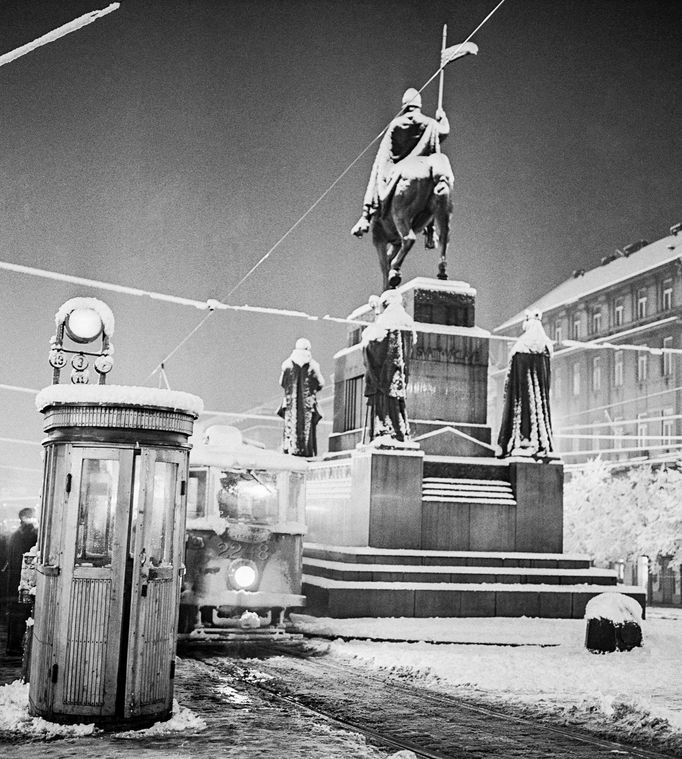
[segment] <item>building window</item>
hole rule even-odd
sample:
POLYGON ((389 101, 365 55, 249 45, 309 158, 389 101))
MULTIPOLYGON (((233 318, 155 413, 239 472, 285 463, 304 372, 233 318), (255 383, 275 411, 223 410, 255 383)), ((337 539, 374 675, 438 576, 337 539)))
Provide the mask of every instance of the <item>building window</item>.
POLYGON ((574 363, 572 370, 572 392, 574 396, 578 396, 580 393, 580 366, 578 363, 574 363))
POLYGON ((672 296, 673 294, 672 279, 667 279, 663 281, 662 289, 662 310, 667 311, 672 309, 672 296))
POLYGON ((616 301, 614 312, 614 318, 615 326, 618 327, 624 325, 624 303, 622 297, 616 301))
POLYGON ((592 312, 591 325, 591 330, 593 334, 600 333, 602 326, 602 317, 601 308, 597 308, 592 312))
MULTIPOLYGON (((636 442, 638 448, 645 448, 647 444, 648 428, 648 424, 643 421, 638 421, 637 424, 637 444, 636 442)), ((647 418, 647 413, 646 412, 638 414, 638 420, 647 418)))
POLYGON ((599 391, 601 388, 601 357, 597 356, 592 358, 592 391, 599 391))
POLYGON ((643 382, 647 380, 648 360, 648 353, 641 351, 638 353, 637 364, 637 378, 639 382, 643 382))
POLYGON ((614 385, 619 387, 623 386, 624 373, 623 358, 623 351, 616 351, 614 357, 614 385))
POLYGON ((668 408, 663 410, 661 434, 661 445, 665 447, 670 447, 673 443, 675 420, 666 417, 672 417, 674 412, 673 408, 668 408))
POLYGON ((646 289, 639 289, 637 295, 637 319, 644 319, 647 314, 647 293, 646 289))
MULTIPOLYGON (((673 354, 665 351, 662 356, 662 376, 668 377, 672 375, 673 371, 672 367, 673 365, 673 354)), ((663 338, 663 343, 662 345, 663 349, 672 349, 673 345, 673 339, 672 335, 667 337, 663 338)))
POLYGON ((580 340, 580 316, 575 316, 573 320, 572 329, 572 340, 580 340))
POLYGON ((561 321, 557 320, 554 325, 554 341, 559 344, 562 342, 562 328, 561 321))

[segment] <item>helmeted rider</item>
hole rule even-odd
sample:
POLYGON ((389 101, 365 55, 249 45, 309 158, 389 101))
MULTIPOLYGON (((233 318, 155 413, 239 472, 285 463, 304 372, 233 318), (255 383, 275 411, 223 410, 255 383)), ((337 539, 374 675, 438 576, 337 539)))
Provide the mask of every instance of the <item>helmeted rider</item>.
POLYGON ((389 198, 400 174, 400 163, 408 157, 427 156, 440 152, 440 143, 449 134, 450 126, 446 115, 443 109, 437 110, 435 119, 424 115, 421 110, 422 102, 420 93, 415 88, 408 88, 403 95, 401 111, 391 122, 380 144, 372 169, 364 199, 362 215, 352 230, 352 234, 359 237, 369 230, 370 222, 382 203, 389 198))

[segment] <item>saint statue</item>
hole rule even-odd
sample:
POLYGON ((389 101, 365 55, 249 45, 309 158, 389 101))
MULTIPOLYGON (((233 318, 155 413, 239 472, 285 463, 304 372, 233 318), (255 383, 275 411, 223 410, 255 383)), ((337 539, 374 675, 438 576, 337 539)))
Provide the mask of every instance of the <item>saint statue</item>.
POLYGON ((550 361, 552 353, 552 343, 542 327, 540 311, 526 312, 521 338, 512 346, 504 393, 504 406, 498 441, 502 456, 550 456, 554 451, 550 406, 550 361))
MULTIPOLYGON (((392 193, 399 178, 406 159, 440 153, 440 144, 450 133, 450 125, 444 110, 439 108, 434 119, 422 113, 422 101, 420 93, 415 88, 408 88, 403 95, 400 113, 390 123, 381 141, 371 172, 364 198, 362 214, 352 231, 353 235, 360 236, 369 230, 371 220, 383 204, 390 205, 392 193)), ((451 184, 455 181, 447 157, 443 156, 449 170, 449 177, 451 184)))
POLYGON ((288 359, 283 364, 279 382, 284 391, 284 398, 277 412, 284 420, 283 441, 283 452, 302 457, 312 457, 317 455, 316 426, 322 417, 318 410, 316 394, 324 385, 324 380, 318 363, 312 358, 310 341, 304 338, 296 340, 295 347, 288 359))
POLYGON ((369 442, 379 440, 404 442, 409 440, 410 432, 405 403, 407 383, 409 376, 409 359, 412 346, 416 338, 413 320, 405 310, 401 293, 395 289, 385 291, 379 299, 375 296, 369 301, 375 311, 375 321, 364 329, 361 340, 365 370, 365 392, 369 425, 369 442))
POLYGON ((384 289, 397 287, 401 280, 400 270, 404 259, 416 241, 418 233, 425 232, 427 249, 437 247, 440 254, 437 278, 446 279, 446 255, 449 237, 454 179, 449 160, 440 150, 440 143, 449 134, 450 126, 444 110, 439 106, 435 119, 424 115, 421 110, 421 96, 415 88, 409 88, 403 95, 401 112, 390 123, 378 149, 364 197, 362 215, 351 231, 359 238, 371 228, 373 242, 379 257, 384 289))

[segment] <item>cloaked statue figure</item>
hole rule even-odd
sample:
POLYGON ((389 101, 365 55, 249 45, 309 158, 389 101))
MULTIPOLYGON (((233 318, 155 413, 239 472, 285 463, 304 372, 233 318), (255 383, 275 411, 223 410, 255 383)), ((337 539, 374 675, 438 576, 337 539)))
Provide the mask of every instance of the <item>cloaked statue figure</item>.
POLYGON ((540 311, 527 312, 523 325, 523 333, 513 346, 505 384, 504 407, 498 441, 502 456, 550 456, 554 451, 550 406, 550 361, 552 353, 552 343, 542 327, 540 311))
POLYGON ((318 363, 312 358, 310 341, 301 337, 296 343, 295 347, 288 359, 283 362, 280 378, 280 384, 284 391, 284 397, 277 414, 284 419, 283 442, 283 452, 302 457, 314 457, 317 453, 316 427, 322 417, 318 409, 316 393, 324 387, 324 380, 318 363))
POLYGON ((440 144, 450 132, 450 126, 444 110, 439 107, 435 119, 423 114, 421 96, 415 88, 409 88, 403 95, 400 113, 391 121, 377 151, 364 197, 362 215, 351 231, 353 235, 360 237, 372 228, 373 241, 379 256, 384 288, 397 286, 400 281, 400 268, 405 257, 415 242, 417 233, 425 231, 427 248, 435 248, 434 225, 438 236, 438 247, 441 254, 440 278, 445 278, 445 259, 448 240, 454 178, 448 158, 440 152, 440 144))
POLYGON ((385 291, 380 298, 374 296, 369 300, 376 314, 375 321, 363 331, 361 340, 365 370, 365 392, 369 425, 369 441, 375 444, 380 443, 405 442, 409 440, 410 432, 405 402, 407 385, 409 377, 409 357, 416 337, 413 320, 405 310, 401 293, 394 289, 385 291))

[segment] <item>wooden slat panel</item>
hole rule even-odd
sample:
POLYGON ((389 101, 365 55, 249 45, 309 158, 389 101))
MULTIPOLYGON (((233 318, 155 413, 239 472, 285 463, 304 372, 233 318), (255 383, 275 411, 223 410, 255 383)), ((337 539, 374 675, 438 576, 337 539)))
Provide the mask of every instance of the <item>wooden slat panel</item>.
POLYGON ((145 644, 141 647, 140 666, 138 676, 140 703, 143 706, 166 701, 170 696, 172 684, 169 680, 169 670, 175 642, 175 582, 173 578, 157 580, 148 582, 147 599, 141 621, 141 637, 145 644))
POLYGON ((97 579, 73 578, 64 672, 64 703, 81 705, 100 706, 104 705, 105 662, 110 612, 111 586, 111 579, 97 579))
POLYGON ((57 575, 47 576, 40 573, 37 578, 36 601, 35 607, 37 612, 33 632, 31 671, 38 676, 42 675, 42 683, 30 683, 38 686, 31 689, 31 698, 37 708, 42 711, 50 707, 52 702, 53 690, 50 676, 53 658, 54 619, 56 614, 57 586, 58 579, 57 575))

